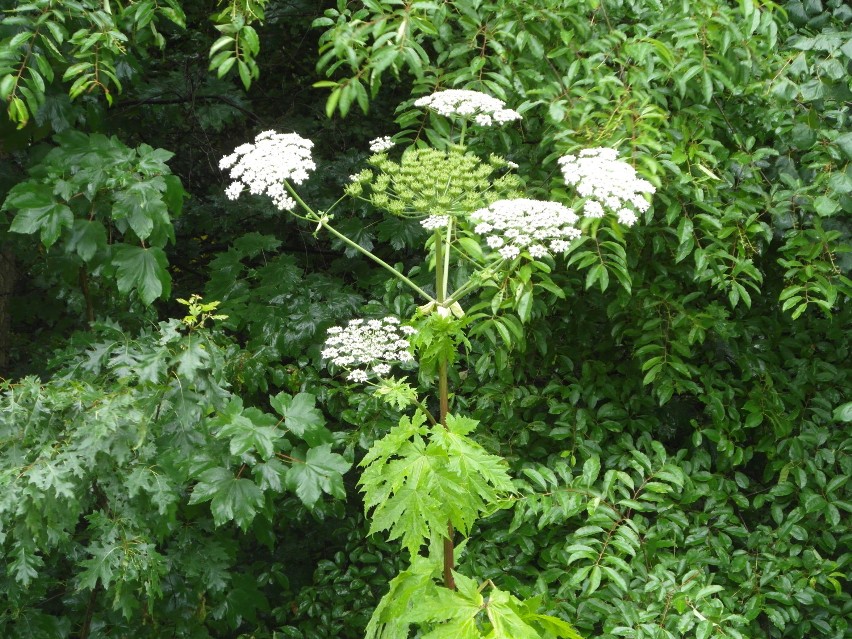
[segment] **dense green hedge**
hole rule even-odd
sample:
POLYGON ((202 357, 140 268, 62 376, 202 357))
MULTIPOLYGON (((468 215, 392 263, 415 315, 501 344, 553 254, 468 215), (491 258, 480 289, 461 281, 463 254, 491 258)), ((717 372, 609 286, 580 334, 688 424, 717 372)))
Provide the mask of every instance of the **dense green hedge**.
MULTIPOLYGON (((318 170, 299 192, 320 208, 329 208, 366 158, 369 138, 391 134, 402 144, 442 146, 450 131, 441 119, 412 106, 418 96, 449 87, 478 90, 504 99, 524 120, 490 134, 471 131, 467 145, 484 159, 494 152, 515 163, 528 197, 571 201, 555 159, 584 147, 613 146, 657 187, 652 208, 632 230, 602 223, 547 275, 535 274, 536 298, 520 304, 526 286, 511 278, 464 304, 482 314, 480 327, 459 348, 452 378, 454 408, 479 421, 476 442, 507 460, 516 489, 478 522, 459 554, 458 571, 527 599, 540 595, 542 610, 570 622, 584 637, 654 639, 672 637, 848 637, 852 451, 849 349, 852 186, 852 11, 843 1, 593 0, 310 3, 246 0, 224 3, 210 22, 208 2, 36 2, 6 13, 0 25, 0 93, 9 110, 0 123, 0 249, 15 260, 18 277, 10 295, 11 345, 0 377, 0 635, 7 637, 360 637, 389 583, 409 562, 397 543, 369 531, 356 485, 365 451, 399 421, 399 411, 326 370, 319 352, 326 328, 362 314, 413 315, 416 300, 356 252, 256 199, 228 202, 218 158, 263 129, 294 130, 314 140, 318 170)), ((335 211, 336 227, 426 287, 432 275, 413 266, 426 235, 417 222, 388 217, 355 200, 335 211)))

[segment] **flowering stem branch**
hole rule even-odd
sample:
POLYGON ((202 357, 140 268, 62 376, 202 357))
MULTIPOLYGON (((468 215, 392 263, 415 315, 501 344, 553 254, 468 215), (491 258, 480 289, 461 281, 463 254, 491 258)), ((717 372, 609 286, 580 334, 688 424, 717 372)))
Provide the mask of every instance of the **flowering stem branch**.
MULTIPOLYGON (((450 305, 461 300, 465 296, 481 285, 482 280, 481 271, 474 273, 465 284, 460 287, 451 295, 445 301, 446 305, 450 305)), ((505 260, 504 258, 500 258, 482 270, 486 272, 493 271, 497 271, 505 260)))
POLYGON ((345 243, 387 270, 423 297, 429 302, 435 302, 436 300, 412 281, 397 270, 392 266, 341 233, 336 230, 328 224, 326 216, 318 214, 308 205, 304 201, 296 192, 289 183, 285 181, 285 185, 290 193, 301 207, 309 214, 309 219, 318 223, 320 226, 345 243))

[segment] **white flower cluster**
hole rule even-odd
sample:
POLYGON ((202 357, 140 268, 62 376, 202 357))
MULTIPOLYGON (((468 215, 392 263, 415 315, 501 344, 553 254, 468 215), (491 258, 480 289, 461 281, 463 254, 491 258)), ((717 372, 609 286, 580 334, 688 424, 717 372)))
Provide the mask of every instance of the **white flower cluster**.
POLYGON ((294 133, 282 134, 269 130, 257 135, 254 143, 245 143, 236 148, 233 153, 222 158, 219 165, 222 170, 229 169, 229 175, 234 180, 225 191, 227 198, 236 200, 246 187, 251 194, 265 194, 271 197, 277 208, 281 210, 291 210, 297 205, 285 190, 284 181, 288 180, 300 184, 309 177, 309 172, 316 168, 311 156, 312 142, 294 133))
POLYGON ((445 228, 448 226, 450 219, 450 215, 431 215, 424 219, 420 223, 426 230, 435 230, 441 228, 445 228))
POLYGON ((381 153, 390 149, 395 145, 390 136, 382 136, 374 139, 370 141, 370 149, 372 153, 381 153))
POLYGON ((605 207, 615 212, 620 223, 631 226, 638 220, 636 212, 644 212, 651 206, 644 194, 653 194, 656 188, 648 181, 638 177, 634 168, 627 163, 617 159, 617 151, 609 148, 593 148, 580 151, 578 155, 570 155, 562 157, 558 161, 566 182, 574 187, 578 195, 588 199, 584 205, 583 212, 585 217, 604 217, 605 207))
POLYGON ((483 93, 469 90, 449 89, 422 97, 415 101, 415 106, 429 108, 444 116, 474 116, 474 122, 481 126, 490 126, 495 123, 500 124, 511 121, 521 119, 521 115, 516 111, 506 108, 503 101, 483 93))
POLYGON ((571 241, 580 236, 580 231, 574 225, 578 220, 578 216, 572 210, 557 202, 523 199, 497 200, 488 207, 474 212, 470 216, 478 222, 473 232, 485 237, 487 245, 491 248, 497 250, 504 259, 515 259, 524 249, 534 258, 542 257, 551 252, 557 253, 567 251, 571 241))
POLYGON ((416 333, 416 328, 400 325, 400 320, 392 316, 383 318, 366 320, 360 319, 351 320, 345 327, 333 327, 329 329, 322 357, 350 370, 348 379, 355 382, 366 382, 370 373, 380 376, 387 375, 391 369, 390 362, 410 362, 414 359, 410 351, 410 344, 407 336, 416 333))

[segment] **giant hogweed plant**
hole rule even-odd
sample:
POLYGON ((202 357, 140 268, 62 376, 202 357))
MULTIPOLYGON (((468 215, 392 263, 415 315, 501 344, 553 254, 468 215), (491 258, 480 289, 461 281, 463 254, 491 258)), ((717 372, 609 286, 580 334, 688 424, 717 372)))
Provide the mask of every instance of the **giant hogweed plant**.
MULTIPOLYGON (((508 346, 521 338, 536 294, 565 295, 547 276, 562 258, 583 262, 582 236, 620 235, 619 226, 630 226, 650 207, 646 196, 655 190, 611 149, 588 149, 558 159, 561 172, 576 197, 571 209, 565 203, 524 198, 514 164, 496 155, 480 159, 464 144, 470 127, 486 128, 522 118, 495 98, 474 91, 446 90, 422 98, 415 104, 447 118, 449 135, 440 148, 410 147, 396 157, 390 137, 373 140, 368 168, 353 176, 342 198, 327 211, 316 211, 300 197, 297 189, 316 167, 311 157, 311 142, 294 133, 263 132, 222 159, 220 165, 233 178, 225 193, 234 200, 245 191, 270 196, 277 207, 325 232, 376 263, 418 295, 422 303, 412 317, 358 318, 330 329, 322 354, 332 372, 339 372, 354 384, 362 384, 403 413, 397 424, 371 446, 360 463, 363 470, 359 483, 372 533, 384 532, 408 551, 409 565, 393 579, 367 626, 367 639, 406 638, 414 625, 425 638, 517 638, 580 637, 568 622, 542 612, 541 598, 522 600, 490 580, 480 581, 459 571, 456 562, 478 519, 511 505, 514 487, 504 459, 487 451, 474 437, 479 422, 454 410, 453 365, 471 335, 483 332, 503 339, 508 346), (415 220, 428 232, 424 247, 426 265, 434 275, 434 284, 419 283, 336 229, 334 209, 347 197, 364 199, 390 215, 415 220), (407 372, 393 375, 395 365, 407 372)), ((586 281, 606 287, 606 272, 591 270, 586 281)), ((614 271, 625 286, 630 284, 624 264, 614 271)))

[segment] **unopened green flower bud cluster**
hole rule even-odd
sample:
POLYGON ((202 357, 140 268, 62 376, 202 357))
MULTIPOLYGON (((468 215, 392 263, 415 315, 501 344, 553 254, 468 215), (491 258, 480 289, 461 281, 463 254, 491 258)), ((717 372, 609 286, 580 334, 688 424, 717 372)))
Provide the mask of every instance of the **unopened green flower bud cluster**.
POLYGON ((408 149, 398 161, 391 160, 384 152, 374 155, 368 160, 373 167, 354 176, 346 191, 351 195, 366 199, 374 206, 401 217, 420 218, 436 215, 462 216, 489 204, 497 199, 520 196, 521 179, 509 171, 493 178, 496 173, 510 169, 510 163, 494 154, 486 162, 459 147, 454 147, 446 151, 431 149, 408 149))

